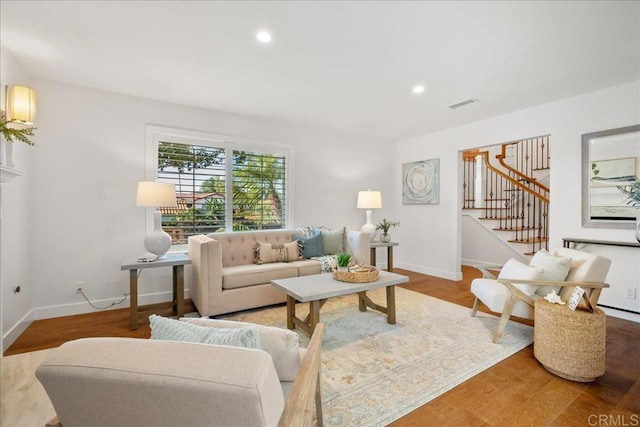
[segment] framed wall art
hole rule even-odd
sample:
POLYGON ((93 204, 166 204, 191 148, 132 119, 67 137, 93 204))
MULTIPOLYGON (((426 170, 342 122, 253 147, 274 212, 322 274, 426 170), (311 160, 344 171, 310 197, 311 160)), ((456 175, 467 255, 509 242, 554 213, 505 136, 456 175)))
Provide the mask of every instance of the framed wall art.
POLYGON ((439 159, 429 159, 431 160, 420 161, 403 164, 402 182, 403 190, 403 204, 407 205, 422 204, 439 204, 439 159))

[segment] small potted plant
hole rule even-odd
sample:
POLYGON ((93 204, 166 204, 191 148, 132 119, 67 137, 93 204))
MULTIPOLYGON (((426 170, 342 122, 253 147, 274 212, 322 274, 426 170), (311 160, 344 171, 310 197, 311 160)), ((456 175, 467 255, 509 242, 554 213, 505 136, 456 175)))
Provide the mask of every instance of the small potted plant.
POLYGON ((335 256, 337 257, 337 262, 339 269, 346 269, 348 266, 351 259, 351 255, 347 253, 341 252, 343 253, 339 253, 335 256))
POLYGON ((376 230, 380 230, 382 231, 382 235, 380 237, 380 241, 384 243, 389 243, 391 239, 389 233, 388 233, 390 228, 393 227, 399 226, 400 222, 392 222, 385 218, 383 218, 383 220, 377 225, 376 230))
POLYGON ((636 238, 640 243, 640 180, 635 181, 627 186, 618 186, 617 188, 627 196, 627 200, 626 204, 630 205, 635 207, 637 212, 636 215, 636 224, 635 228, 636 234, 636 238))

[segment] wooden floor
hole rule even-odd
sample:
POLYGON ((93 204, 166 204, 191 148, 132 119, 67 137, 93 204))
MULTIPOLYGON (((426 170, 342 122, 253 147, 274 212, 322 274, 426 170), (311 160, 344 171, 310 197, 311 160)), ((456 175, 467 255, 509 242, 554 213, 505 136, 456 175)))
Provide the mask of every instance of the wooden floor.
MULTIPOLYGON (((585 384, 568 381, 548 373, 533 356, 533 346, 528 347, 393 423, 392 426, 513 426, 517 425, 530 426, 636 426, 640 425, 640 324, 615 318, 607 317, 607 343, 606 374, 593 383, 585 384)), ((129 309, 124 309, 35 321, 4 354, 8 355, 54 347, 69 340, 82 337, 117 336, 148 338, 150 333, 147 317, 151 313, 170 315, 170 303, 142 307, 140 317, 140 326, 137 331, 129 331, 129 309)), ((454 282, 404 270, 395 269, 397 273, 409 275, 410 282, 402 287, 471 308, 474 299, 469 290, 471 279, 481 276, 476 269, 463 267, 463 281, 454 282)), ((186 303, 186 312, 196 310, 191 303, 186 303)))

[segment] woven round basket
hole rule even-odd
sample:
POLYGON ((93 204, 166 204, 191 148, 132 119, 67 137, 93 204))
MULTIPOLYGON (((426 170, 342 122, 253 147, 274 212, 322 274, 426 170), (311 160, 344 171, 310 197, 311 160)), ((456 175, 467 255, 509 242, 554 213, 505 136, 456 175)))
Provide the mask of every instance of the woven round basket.
POLYGON ((333 270, 333 278, 339 281, 353 283, 365 283, 377 281, 379 276, 379 272, 377 268, 371 266, 367 266, 365 271, 333 270))
POLYGON ((549 371, 561 377, 578 382, 590 382, 603 375, 605 371, 606 317, 602 310, 596 308, 594 313, 586 310, 577 309, 573 311, 566 305, 553 304, 542 299, 535 301, 534 352, 535 357, 549 371))

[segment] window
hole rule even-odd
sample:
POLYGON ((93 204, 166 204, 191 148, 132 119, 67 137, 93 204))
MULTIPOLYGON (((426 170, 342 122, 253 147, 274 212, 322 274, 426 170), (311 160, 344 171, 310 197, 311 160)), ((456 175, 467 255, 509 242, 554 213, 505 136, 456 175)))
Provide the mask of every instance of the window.
POLYGON ((157 177, 158 181, 174 183, 176 189, 177 207, 160 207, 163 214, 162 224, 165 231, 171 235, 174 244, 184 244, 189 236, 216 232, 273 229, 284 229, 287 225, 287 172, 288 150, 269 152, 265 149, 252 147, 242 147, 238 144, 222 142, 210 144, 189 143, 179 138, 162 138, 157 141, 157 177))

